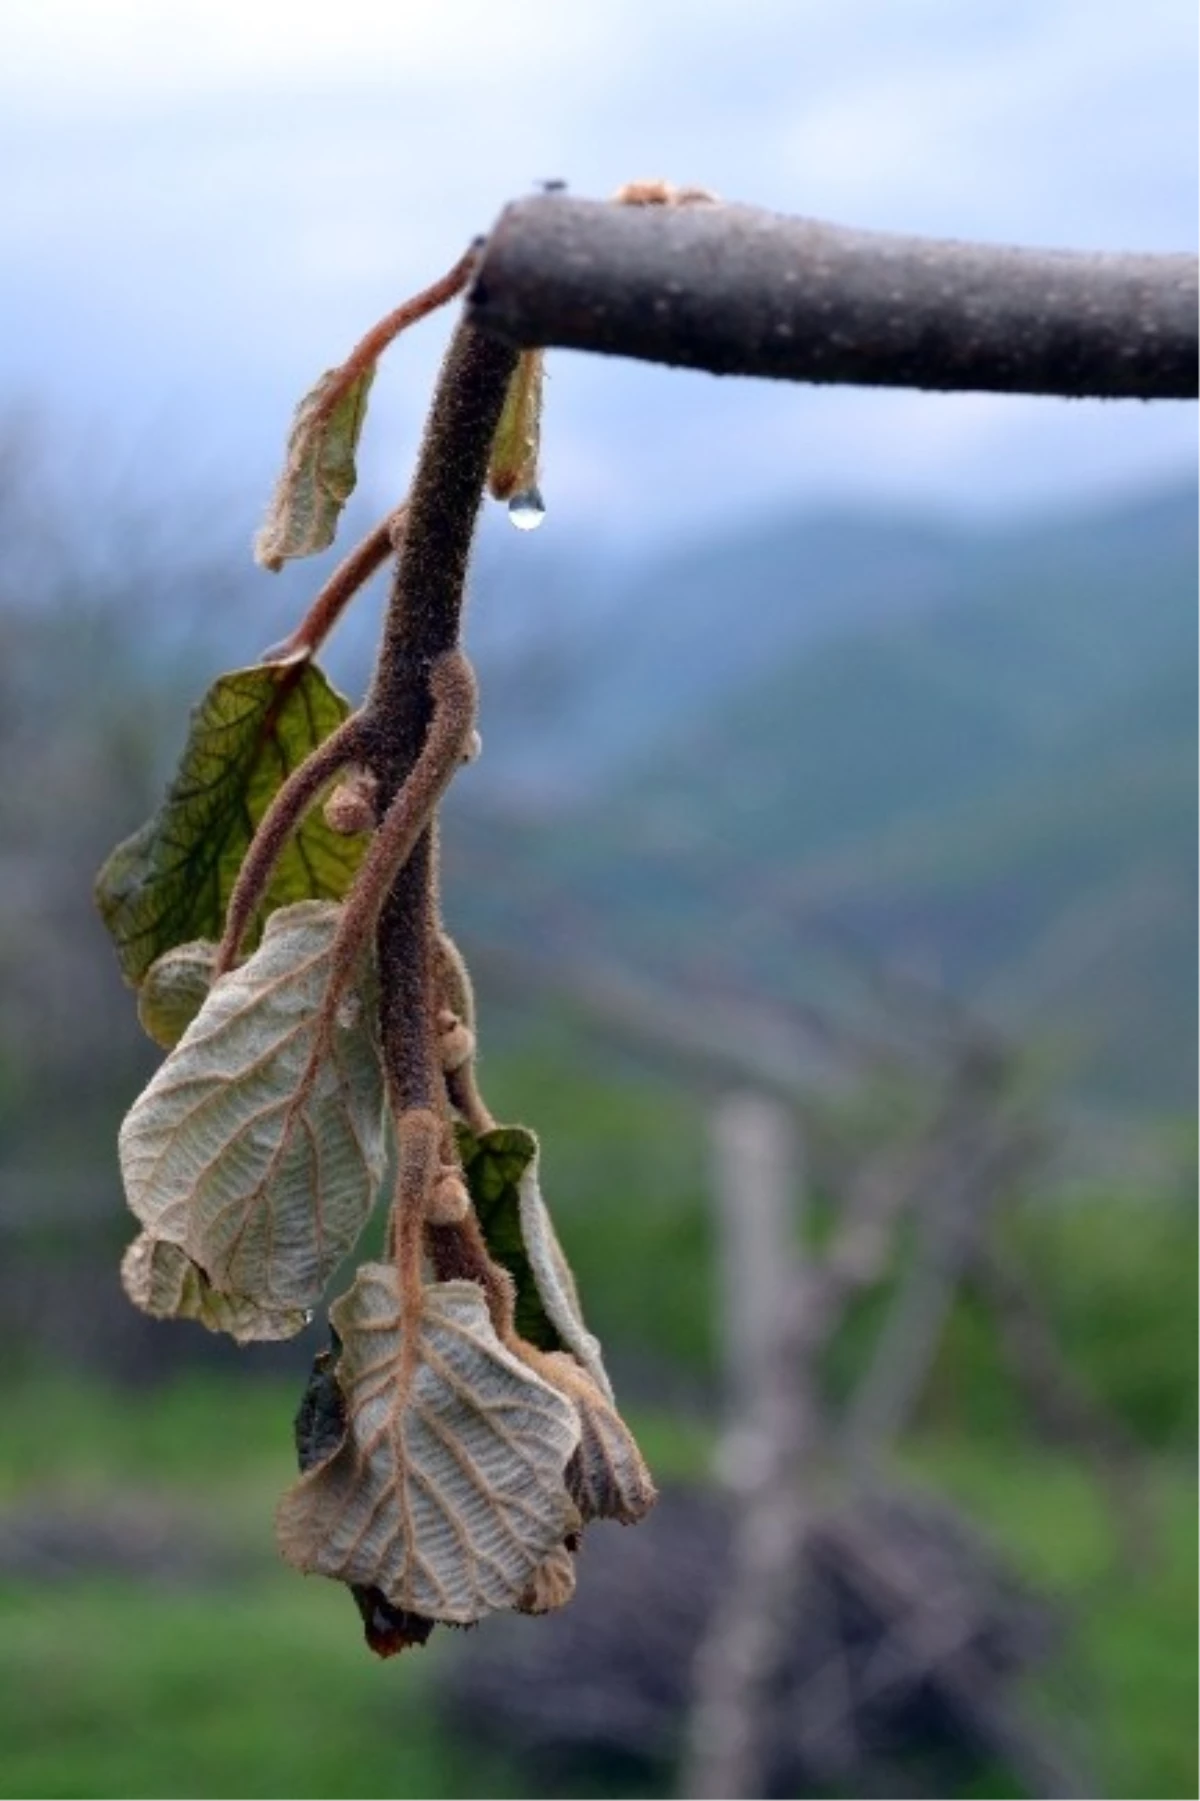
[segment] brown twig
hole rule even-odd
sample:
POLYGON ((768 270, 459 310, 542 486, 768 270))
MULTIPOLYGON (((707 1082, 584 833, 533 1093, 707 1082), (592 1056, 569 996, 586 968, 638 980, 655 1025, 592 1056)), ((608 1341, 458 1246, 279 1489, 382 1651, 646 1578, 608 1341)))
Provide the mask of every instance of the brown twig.
POLYGON ((338 621, 348 603, 400 545, 407 507, 402 503, 378 523, 335 569, 314 600, 305 616, 288 637, 264 653, 262 662, 286 664, 314 656, 338 621))
POLYGON ((450 301, 466 287, 478 258, 478 245, 473 243, 445 275, 401 304, 368 331, 340 366, 314 413, 314 420, 329 418, 353 384, 369 371, 399 334, 450 301))

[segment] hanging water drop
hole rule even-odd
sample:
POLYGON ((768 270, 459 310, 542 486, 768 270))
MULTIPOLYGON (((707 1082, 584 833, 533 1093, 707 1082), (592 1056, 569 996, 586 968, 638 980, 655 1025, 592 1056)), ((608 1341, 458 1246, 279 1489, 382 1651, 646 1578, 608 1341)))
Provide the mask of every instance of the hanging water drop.
POLYGON ((524 531, 533 530, 540 526, 545 516, 546 508, 539 489, 535 486, 527 489, 513 496, 508 502, 508 513, 511 523, 518 529, 524 531))

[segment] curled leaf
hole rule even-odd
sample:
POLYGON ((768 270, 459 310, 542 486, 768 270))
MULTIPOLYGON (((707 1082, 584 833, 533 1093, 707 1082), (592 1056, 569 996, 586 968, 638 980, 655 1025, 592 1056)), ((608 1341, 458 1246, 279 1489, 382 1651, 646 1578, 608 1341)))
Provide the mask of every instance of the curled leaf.
POLYGON ((606 1397, 613 1392, 602 1361, 600 1343, 585 1327, 576 1286, 538 1185, 538 1144, 533 1134, 523 1127, 498 1127, 477 1137, 461 1124, 457 1129, 458 1145, 471 1197, 491 1257, 509 1272, 516 1285, 515 1325, 520 1336, 544 1351, 571 1351, 606 1397))
POLYGON ((291 1338, 307 1324, 304 1310, 273 1309, 243 1295, 224 1295, 213 1288, 204 1271, 178 1246, 156 1238, 146 1230, 131 1243, 121 1264, 121 1280, 128 1298, 141 1310, 155 1318, 195 1320, 214 1332, 229 1333, 239 1344, 291 1338))
POLYGON ((147 1034, 163 1048, 172 1049, 200 1010, 212 984, 216 947, 212 941, 199 940, 168 951, 151 965, 138 992, 137 1007, 139 1020, 147 1034))
POLYGON ((579 1442, 579 1423, 573 1404, 514 1357, 496 1338, 481 1288, 461 1280, 426 1287, 411 1381, 403 1381, 401 1302, 397 1272, 391 1264, 360 1266, 352 1290, 332 1306, 329 1317, 343 1344, 335 1377, 345 1401, 346 1431, 339 1448, 301 1477, 281 1502, 276 1522, 283 1555, 296 1567, 379 1592, 392 1607, 427 1618, 469 1624, 493 1610, 518 1606, 539 1567, 579 1520, 564 1486, 564 1470, 579 1442))
MULTIPOLYGON (((613 1404, 571 1360, 559 1354, 546 1359, 547 1366, 558 1366, 564 1389, 576 1403, 581 1427, 580 1445, 567 1469, 567 1486, 584 1522, 609 1517, 623 1524, 636 1523, 650 1511, 657 1499, 656 1488, 632 1434, 613 1404)), ((546 1373, 555 1379, 548 1367, 546 1373)))
POLYGON ((356 454, 375 368, 374 363, 348 379, 344 367, 326 372, 297 406, 289 435, 285 464, 254 546, 256 561, 277 572, 286 560, 305 557, 328 547, 334 540, 340 513, 356 484, 356 454))
MULTIPOLYGON (((123 975, 135 987, 164 952, 194 940, 219 940, 231 891, 257 826, 282 783, 349 715, 349 705, 314 664, 260 665, 219 676, 193 713, 188 738, 176 773, 158 814, 112 852, 96 880, 96 902, 117 949, 123 975)), ((348 891, 366 848, 365 839, 347 839, 330 830, 317 809, 304 820, 277 861, 248 942, 256 942, 266 916, 277 908, 307 899, 341 899, 348 891)))
POLYGON ((510 381, 501 415, 493 441, 488 471, 488 489, 493 498, 506 501, 537 489, 544 368, 544 356, 541 350, 522 351, 510 381))
POLYGON ((358 1238, 383 1176, 386 1152, 384 1088, 373 1004, 346 1008, 325 1057, 313 1061, 340 907, 310 901, 281 910, 270 917, 262 944, 249 961, 215 982, 200 1012, 135 1103, 121 1128, 119 1152, 129 1206, 154 1239, 177 1246, 201 1269, 213 1289, 278 1313, 315 1306, 332 1271, 358 1238))

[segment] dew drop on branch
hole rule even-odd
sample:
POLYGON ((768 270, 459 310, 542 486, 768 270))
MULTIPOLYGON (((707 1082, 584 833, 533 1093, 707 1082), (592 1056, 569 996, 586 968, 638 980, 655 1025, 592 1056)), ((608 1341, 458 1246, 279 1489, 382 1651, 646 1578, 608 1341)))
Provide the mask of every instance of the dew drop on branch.
POLYGON ((546 510, 540 491, 537 487, 532 487, 513 496, 508 503, 508 513, 511 523, 520 531, 531 531, 540 526, 544 518, 546 510))

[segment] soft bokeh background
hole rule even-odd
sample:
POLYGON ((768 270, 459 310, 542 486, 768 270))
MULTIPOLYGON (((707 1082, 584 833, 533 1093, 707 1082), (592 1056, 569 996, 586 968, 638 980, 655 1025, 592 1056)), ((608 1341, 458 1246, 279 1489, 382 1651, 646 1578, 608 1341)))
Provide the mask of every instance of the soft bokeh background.
MULTIPOLYGON (((1049 1624, 1005 1693, 1105 1794, 1194 1794, 1193 1392, 1195 408, 807 390, 555 355, 545 425, 546 525, 530 538, 485 521, 470 630, 484 685, 484 756, 459 785, 448 844, 446 910, 480 972, 486 1087, 495 1110, 539 1129, 560 1226, 657 1474, 672 1485, 682 1546, 709 1484, 727 1357, 707 1129, 716 1095, 764 1060, 784 1070, 809 1156, 809 1254, 855 1173, 925 1119, 955 1047, 988 1035, 1039 1147, 991 1200, 1004 1242, 1030 1273, 1088 1427, 1038 1417, 1001 1318, 966 1281, 955 1288, 888 1466, 971 1521, 1049 1624)), ((340 1594, 275 1566, 269 1511, 290 1470, 290 1417, 313 1344, 237 1355, 188 1327, 149 1326, 123 1304, 114 1271, 127 1232, 112 1150, 119 1114, 152 1066, 88 897, 99 858, 152 809, 193 701, 218 669, 251 660, 287 628, 321 573, 255 573, 247 555, 296 398, 377 316, 450 263, 507 199, 555 177, 590 195, 653 174, 845 224, 1081 248, 1184 249, 1195 246, 1195 18, 1175 0, 705 5, 258 5, 9 0, 0 19, 0 744, 0 1292, 6 1315, 5 1447, 0 1456, 0 1791, 9 1795, 671 1793, 671 1738, 629 1745, 614 1709, 576 1755, 467 1672, 491 1630, 376 1667, 340 1594)), ((435 320, 393 350, 373 396, 348 538, 402 493, 446 326, 435 320)), ((1016 1793, 1020 1781, 975 1743, 928 1772, 930 1719, 913 1712, 878 1788, 849 1773, 838 1792, 1016 1793)), ((885 1281, 854 1310, 819 1377, 832 1421, 842 1419, 910 1262, 905 1240, 885 1281)), ((337 634, 328 664, 350 690, 362 685, 379 610, 376 595, 337 634)), ((602 1697, 622 1660, 578 1640, 571 1654, 602 1697)))

